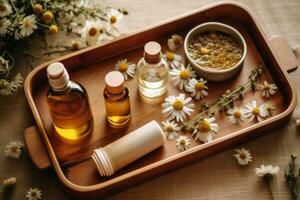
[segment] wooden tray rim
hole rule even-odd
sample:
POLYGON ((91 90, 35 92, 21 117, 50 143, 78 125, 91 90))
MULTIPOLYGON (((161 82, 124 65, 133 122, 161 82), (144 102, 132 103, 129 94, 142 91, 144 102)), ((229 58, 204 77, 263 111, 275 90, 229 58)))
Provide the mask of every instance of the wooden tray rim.
POLYGON ((130 177, 133 177, 147 171, 163 165, 167 163, 181 158, 222 142, 229 139, 254 130, 258 128, 274 122, 286 117, 291 114, 296 106, 297 94, 294 86, 290 80, 286 71, 282 69, 275 55, 273 47, 269 44, 268 38, 258 22, 258 20, 249 8, 241 3, 227 1, 214 3, 207 6, 202 7, 154 25, 148 26, 142 29, 110 41, 105 42, 102 44, 91 47, 51 60, 40 65, 33 69, 27 77, 24 84, 24 88, 25 94, 39 130, 42 134, 43 139, 52 164, 58 177, 63 184, 72 190, 80 192, 87 192, 96 190, 113 185, 114 184, 130 177), (261 34, 264 39, 267 46, 274 57, 284 76, 285 80, 288 84, 290 88, 292 96, 289 106, 281 113, 266 120, 230 134, 216 139, 209 143, 202 144, 193 148, 148 165, 127 173, 101 183, 87 186, 78 185, 68 180, 64 174, 49 140, 41 118, 32 95, 32 81, 35 75, 42 69, 47 67, 52 62, 65 60, 99 48, 103 48, 108 45, 138 34, 141 34, 157 27, 180 19, 215 7, 221 6, 223 5, 231 5, 243 10, 252 18, 255 24, 260 31, 261 34))

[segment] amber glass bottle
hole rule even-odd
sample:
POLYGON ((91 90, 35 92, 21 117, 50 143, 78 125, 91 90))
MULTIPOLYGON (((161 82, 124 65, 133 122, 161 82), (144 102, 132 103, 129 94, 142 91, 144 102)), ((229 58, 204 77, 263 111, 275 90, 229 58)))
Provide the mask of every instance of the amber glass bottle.
POLYGON ((65 141, 72 142, 78 142, 85 138, 92 132, 93 128, 93 119, 91 111, 87 93, 83 87, 79 83, 69 80, 69 76, 67 72, 62 63, 53 63, 47 68, 47 72, 49 83, 51 88, 48 92, 47 97, 47 101, 49 109, 52 119, 55 130, 59 137, 65 141))
POLYGON ((112 126, 117 127, 122 127, 126 125, 127 125, 130 120, 131 116, 130 111, 130 101, 128 87, 127 89, 124 85, 124 78, 122 74, 117 71, 113 71, 108 73, 105 77, 105 81, 106 87, 103 93, 105 101, 106 112, 106 116, 107 120, 112 126))

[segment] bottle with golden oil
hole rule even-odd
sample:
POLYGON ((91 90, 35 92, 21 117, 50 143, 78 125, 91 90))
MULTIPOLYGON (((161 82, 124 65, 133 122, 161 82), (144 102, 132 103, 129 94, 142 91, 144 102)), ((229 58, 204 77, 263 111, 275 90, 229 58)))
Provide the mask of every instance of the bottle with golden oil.
POLYGON ((56 62, 49 65, 47 69, 47 74, 50 86, 51 86, 50 90, 48 91, 47 98, 48 107, 51 115, 56 135, 58 135, 61 140, 68 142, 77 142, 81 141, 89 136, 93 129, 93 118, 87 93, 83 86, 76 82, 69 80, 69 76, 63 64, 58 62, 56 62))
POLYGON ((124 85, 124 77, 120 72, 116 71, 113 71, 108 73, 105 77, 105 82, 106 86, 103 92, 104 97, 105 101, 106 113, 107 122, 114 127, 122 127, 126 125, 127 125, 130 120, 131 116, 130 111, 130 105, 129 90, 124 85))
POLYGON ((165 60, 161 58, 161 47, 159 43, 152 41, 147 43, 144 47, 144 57, 139 60, 137 67, 138 89, 142 99, 149 100, 153 100, 160 99, 166 94, 168 85, 168 66, 165 60))

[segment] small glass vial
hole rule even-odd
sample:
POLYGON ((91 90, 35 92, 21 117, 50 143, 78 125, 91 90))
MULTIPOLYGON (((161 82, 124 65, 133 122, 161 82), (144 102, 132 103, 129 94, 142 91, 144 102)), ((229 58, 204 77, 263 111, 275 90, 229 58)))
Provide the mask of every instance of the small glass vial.
POLYGON ((67 142, 78 142, 90 135, 93 129, 93 118, 87 93, 83 86, 76 82, 69 80, 69 76, 63 64, 58 62, 56 62, 49 65, 47 69, 47 74, 49 82, 51 87, 47 94, 47 101, 49 109, 52 119, 54 128, 60 139, 67 142))
POLYGON ((106 113, 107 122, 114 127, 122 127, 126 125, 127 125, 130 120, 131 116, 130 111, 130 105, 129 90, 124 85, 124 77, 121 72, 115 71, 113 71, 108 73, 105 77, 105 81, 106 87, 103 92, 104 97, 105 101, 106 113))
POLYGON ((144 57, 140 59, 137 66, 138 88, 140 96, 146 100, 150 100, 160 99, 166 94, 168 85, 168 66, 165 60, 161 58, 161 47, 159 43, 152 41, 147 43, 144 47, 144 57))

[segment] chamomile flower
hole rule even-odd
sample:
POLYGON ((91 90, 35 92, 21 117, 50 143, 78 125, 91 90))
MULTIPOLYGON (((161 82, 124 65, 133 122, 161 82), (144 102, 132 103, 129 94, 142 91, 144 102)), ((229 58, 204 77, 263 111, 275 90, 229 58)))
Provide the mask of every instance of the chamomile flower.
POLYGON ((239 165, 243 166, 248 165, 251 161, 252 163, 252 157, 250 152, 248 152, 250 151, 243 148, 240 149, 235 149, 235 152, 237 152, 233 155, 236 159, 239 165))
POLYGON ((175 67, 176 69, 180 67, 182 63, 182 57, 179 55, 169 51, 167 51, 165 55, 164 56, 164 57, 168 64, 170 68, 174 69, 175 67))
POLYGON ((208 82, 200 77, 199 82, 198 80, 194 78, 192 78, 189 82, 188 84, 187 91, 191 93, 191 96, 195 98, 197 100, 202 99, 206 96, 208 95, 208 91, 207 93, 208 88, 206 84, 208 82))
POLYGON ((27 191, 26 198, 28 200, 37 200, 42 199, 42 193, 40 189, 36 188, 31 188, 27 191))
POLYGON ((21 142, 15 141, 14 141, 10 142, 10 143, 6 145, 5 151, 4 151, 7 157, 14 158, 18 159, 21 155, 23 146, 24 146, 21 142))
POLYGON ((196 77, 195 71, 192 69, 190 65, 189 65, 186 67, 182 64, 179 69, 172 69, 170 73, 172 77, 172 81, 173 80, 175 85, 179 87, 180 90, 187 89, 188 84, 190 79, 196 77))
POLYGON ((208 142, 212 141, 213 139, 214 134, 215 134, 219 131, 219 127, 217 123, 215 123, 215 118, 213 117, 209 117, 211 118, 205 118, 199 121, 192 135, 195 136, 195 141, 199 140, 200 141, 205 143, 208 142))
POLYGON ((0 19, 0 35, 5 35, 9 30, 9 26, 11 25, 11 21, 9 19, 3 18, 4 19, 0 19))
POLYGON ((0 94, 6 96, 12 95, 13 93, 17 92, 18 88, 22 86, 23 80, 23 78, 19 72, 12 80, 0 79, 0 94))
POLYGON ((163 109, 162 113, 170 119, 168 120, 173 120, 174 118, 177 122, 182 121, 183 121, 188 117, 186 116, 190 116, 193 111, 194 105, 191 101, 193 100, 190 97, 186 98, 185 99, 185 94, 179 94, 179 96, 175 96, 173 95, 167 97, 162 105, 163 109))
POLYGON ((10 14, 11 12, 12 14, 12 9, 9 3, 5 0, 3 1, 1 1, 0 4, 0 17, 4 17, 10 14))
POLYGON ((31 35, 34 31, 34 30, 38 28, 36 24, 36 19, 34 15, 28 15, 30 16, 26 16, 21 23, 21 29, 20 34, 24 37, 31 35))
POLYGON ((258 85, 258 87, 261 91, 262 89, 262 97, 268 98, 276 93, 277 87, 275 84, 270 84, 266 81, 263 82, 265 83, 258 85))
POLYGON ((228 120, 233 124, 237 124, 241 122, 245 121, 246 118, 244 109, 243 108, 235 107, 234 108, 230 108, 227 112, 228 116, 228 120))
POLYGON ((115 8, 111 9, 110 9, 107 14, 107 17, 110 25, 113 26, 117 25, 123 17, 124 16, 122 12, 121 12, 117 9, 113 9, 115 8))
POLYGON ((180 129, 177 123, 176 123, 172 121, 167 120, 164 122, 162 122, 163 126, 163 130, 166 135, 166 138, 169 140, 171 140, 178 137, 178 132, 180 129))
POLYGON ((268 165, 261 165, 260 167, 256 168, 255 169, 255 174, 258 176, 263 177, 268 176, 272 176, 278 174, 278 173, 280 169, 278 166, 268 165))
POLYGON ((84 36, 88 45, 90 46, 98 44, 103 38, 104 36, 103 31, 103 27, 98 23, 90 23, 85 27, 84 36))
POLYGON ((0 57, 0 75, 3 75, 7 73, 9 69, 9 61, 5 59, 1 56, 0 57))
POLYGON ((11 177, 9 178, 8 178, 4 180, 3 181, 4 188, 8 188, 14 186, 15 185, 17 180, 16 181, 16 177, 11 177))
POLYGON ((275 106, 271 105, 273 104, 266 103, 265 105, 264 103, 265 108, 268 113, 268 116, 272 116, 275 110, 276 110, 275 106))
POLYGON ((126 81, 129 77, 134 77, 135 74, 136 64, 132 63, 127 61, 127 59, 122 59, 124 60, 119 60, 115 66, 117 70, 121 72, 123 75, 126 81))
POLYGON ((258 106, 256 101, 254 99, 253 101, 247 104, 245 110, 245 116, 246 118, 250 118, 250 122, 251 121, 255 119, 259 121, 260 121, 264 118, 268 116, 268 113, 266 109, 265 105, 262 105, 258 106))
POLYGON ((168 48, 172 51, 174 51, 178 48, 183 44, 183 39, 180 35, 176 34, 174 34, 171 36, 172 37, 168 39, 168 48))
POLYGON ((176 140, 176 146, 178 149, 178 150, 182 152, 183 151, 184 151, 188 149, 191 143, 189 138, 186 136, 179 136, 176 140))

